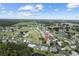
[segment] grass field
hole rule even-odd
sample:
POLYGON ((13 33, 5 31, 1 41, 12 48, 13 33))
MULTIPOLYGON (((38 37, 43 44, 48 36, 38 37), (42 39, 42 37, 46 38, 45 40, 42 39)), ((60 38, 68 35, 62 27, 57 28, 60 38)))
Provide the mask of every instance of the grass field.
POLYGON ((38 32, 35 30, 31 30, 28 38, 31 39, 32 39, 33 43, 39 43, 40 42, 39 38, 40 36, 39 32, 38 32))

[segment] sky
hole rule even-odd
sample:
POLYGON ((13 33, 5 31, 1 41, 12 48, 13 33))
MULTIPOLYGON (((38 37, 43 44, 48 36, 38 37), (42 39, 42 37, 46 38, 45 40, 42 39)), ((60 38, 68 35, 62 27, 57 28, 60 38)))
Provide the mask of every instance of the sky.
POLYGON ((3 19, 55 19, 70 20, 79 20, 79 4, 77 3, 1 3, 0 6, 0 18, 3 19))

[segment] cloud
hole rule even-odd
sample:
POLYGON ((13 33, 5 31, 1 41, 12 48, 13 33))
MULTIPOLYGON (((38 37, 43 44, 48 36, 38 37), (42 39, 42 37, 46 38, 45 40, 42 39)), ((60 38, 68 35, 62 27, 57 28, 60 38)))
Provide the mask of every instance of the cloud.
POLYGON ((79 3, 69 3, 66 5, 68 9, 67 10, 67 11, 71 11, 71 10, 79 7, 79 3))
POLYGON ((14 12, 10 10, 11 11, 8 11, 7 15, 12 15, 14 12))
POLYGON ((34 16, 34 14, 29 12, 18 12, 18 15, 21 16, 25 17, 26 16, 34 16))
POLYGON ((3 9, 7 9, 4 7, 0 8, 3 9))
POLYGON ((1 13, 6 13, 6 11, 4 10, 2 10, 1 13))
POLYGON ((33 7, 30 5, 26 5, 26 6, 21 7, 17 10, 33 10, 33 7))
POLYGON ((72 9, 67 9, 67 11, 72 11, 72 9))
POLYGON ((76 14, 76 16, 79 20, 79 14, 76 14))
POLYGON ((54 11, 59 11, 59 9, 54 9, 54 11))
POLYGON ((36 10, 42 10, 43 9, 43 5, 41 4, 37 4, 35 7, 36 10))
POLYGON ((0 3, 0 9, 4 10, 5 9, 7 8, 3 7, 0 3))
POLYGON ((39 11, 43 9, 43 5, 42 4, 38 4, 34 6, 32 5, 27 5, 23 6, 18 9, 18 10, 22 11, 21 10, 31 11, 35 11, 33 12, 38 11, 39 11))
POLYGON ((75 8, 79 7, 79 4, 75 3, 71 3, 67 4, 67 7, 70 8, 75 8))

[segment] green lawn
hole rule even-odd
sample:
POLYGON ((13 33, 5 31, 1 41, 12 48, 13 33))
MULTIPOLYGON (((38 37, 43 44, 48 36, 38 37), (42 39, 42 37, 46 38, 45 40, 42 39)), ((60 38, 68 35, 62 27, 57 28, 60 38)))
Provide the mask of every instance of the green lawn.
POLYGON ((51 52, 49 54, 47 51, 43 51, 35 49, 33 51, 34 53, 38 53, 43 54, 47 56, 53 56, 55 54, 51 52))
POLYGON ((39 32, 38 32, 35 30, 31 30, 28 38, 32 39, 33 43, 39 43, 40 42, 39 38, 40 36, 39 32))

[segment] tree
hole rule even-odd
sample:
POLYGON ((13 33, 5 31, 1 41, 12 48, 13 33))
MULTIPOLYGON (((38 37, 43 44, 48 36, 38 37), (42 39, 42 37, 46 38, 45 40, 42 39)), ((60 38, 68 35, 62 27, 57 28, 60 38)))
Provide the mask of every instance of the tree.
POLYGON ((38 39, 42 41, 42 44, 45 44, 45 39, 42 37, 41 37, 38 39))
POLYGON ((32 55, 33 51, 33 49, 28 47, 26 44, 18 44, 7 42, 9 43, 0 43, 0 55, 5 56, 24 56, 24 55, 28 56, 32 55))

